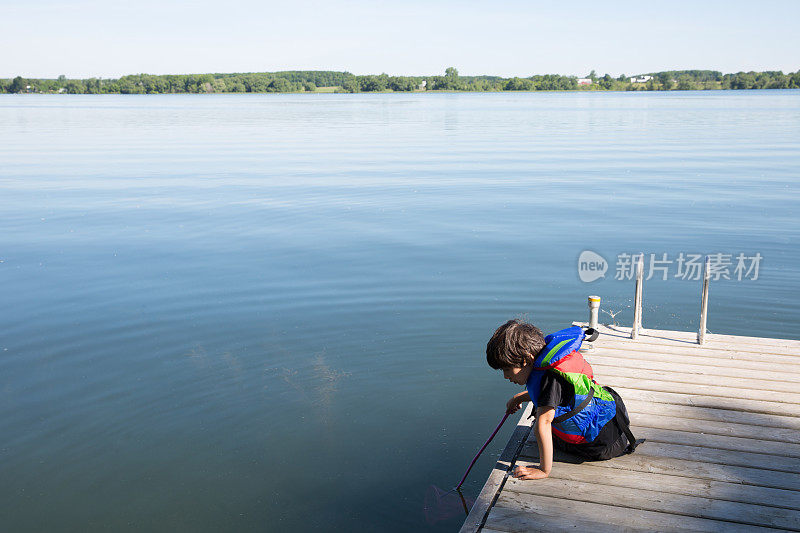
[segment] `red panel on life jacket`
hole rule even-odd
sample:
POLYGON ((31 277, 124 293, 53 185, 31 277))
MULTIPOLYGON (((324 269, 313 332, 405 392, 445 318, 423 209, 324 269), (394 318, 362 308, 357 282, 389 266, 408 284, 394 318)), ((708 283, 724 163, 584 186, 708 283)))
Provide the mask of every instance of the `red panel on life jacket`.
POLYGON ((579 444, 586 443, 586 439, 581 435, 568 434, 559 430, 553 425, 551 428, 554 435, 560 439, 566 442, 575 444, 579 444))
POLYGON ((554 365, 551 368, 567 373, 586 374, 590 379, 593 379, 593 372, 589 363, 584 359, 579 351, 575 350, 562 358, 554 365))

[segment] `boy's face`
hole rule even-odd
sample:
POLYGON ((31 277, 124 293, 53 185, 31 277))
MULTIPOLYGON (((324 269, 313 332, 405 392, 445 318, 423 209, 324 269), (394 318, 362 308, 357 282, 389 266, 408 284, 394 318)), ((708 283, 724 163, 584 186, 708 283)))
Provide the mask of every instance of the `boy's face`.
POLYGON ((503 369, 503 377, 516 384, 521 385, 525 385, 533 368, 533 364, 529 364, 523 367, 511 367, 503 369))

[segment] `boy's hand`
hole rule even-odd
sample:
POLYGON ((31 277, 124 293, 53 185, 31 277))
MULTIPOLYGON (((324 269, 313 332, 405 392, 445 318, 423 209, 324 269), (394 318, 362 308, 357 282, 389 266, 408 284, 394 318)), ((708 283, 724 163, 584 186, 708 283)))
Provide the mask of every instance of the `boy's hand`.
POLYGON ((529 467, 517 466, 512 474, 515 478, 523 480, 530 480, 543 479, 548 477, 548 474, 538 468, 533 467, 529 467))
POLYGON ((512 414, 520 408, 521 404, 530 400, 529 393, 526 391, 514 395, 507 403, 506 405, 506 409, 507 414, 512 414))
POLYGON ((516 395, 507 401, 506 408, 506 414, 512 414, 519 410, 522 400, 516 395))

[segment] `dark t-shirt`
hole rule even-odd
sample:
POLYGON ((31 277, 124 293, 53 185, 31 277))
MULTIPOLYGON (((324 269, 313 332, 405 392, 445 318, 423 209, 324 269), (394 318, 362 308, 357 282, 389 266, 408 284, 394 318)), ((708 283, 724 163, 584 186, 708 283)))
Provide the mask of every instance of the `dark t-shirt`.
POLYGON ((548 406, 552 407, 563 406, 570 406, 574 396, 574 386, 570 383, 562 376, 552 371, 547 371, 541 380, 540 389, 540 393, 538 398, 537 407, 541 407, 548 406))

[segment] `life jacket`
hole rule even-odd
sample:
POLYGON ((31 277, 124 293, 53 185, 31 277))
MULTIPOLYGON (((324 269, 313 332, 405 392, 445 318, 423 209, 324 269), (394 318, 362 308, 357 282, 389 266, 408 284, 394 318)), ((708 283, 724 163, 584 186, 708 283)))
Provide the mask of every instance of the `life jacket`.
MULTIPOLYGON (((556 406, 552 429, 554 436, 568 443, 575 444, 593 443, 605 425, 613 421, 617 413, 617 408, 614 397, 611 393, 594 381, 592 368, 579 351, 585 335, 581 326, 573 326, 545 336, 546 347, 534 359, 534 366, 526 385, 532 402, 537 406, 542 379, 547 371, 554 372, 566 379, 574 388, 574 398, 569 406, 556 406)), ((635 438, 631 442, 635 449, 635 438)))

